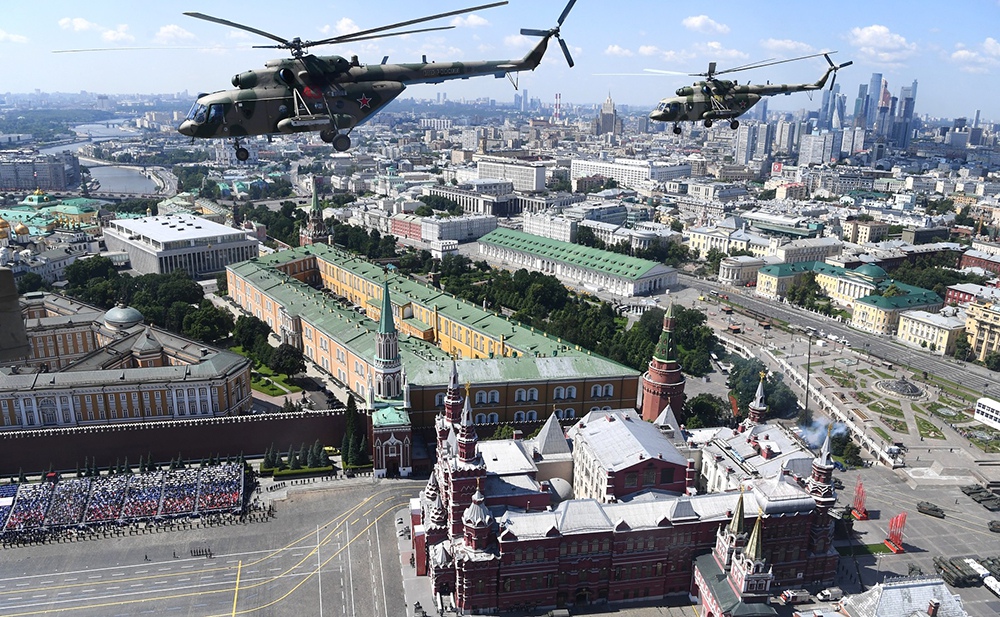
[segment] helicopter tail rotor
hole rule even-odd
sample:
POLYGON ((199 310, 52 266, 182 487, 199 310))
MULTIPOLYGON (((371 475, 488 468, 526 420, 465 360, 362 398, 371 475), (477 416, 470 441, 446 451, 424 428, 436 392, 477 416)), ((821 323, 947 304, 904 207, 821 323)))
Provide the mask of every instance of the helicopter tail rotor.
POLYGON ((822 54, 828 63, 833 73, 829 89, 832 91, 835 84, 836 83, 837 73, 840 69, 844 68, 853 64, 853 61, 849 61, 838 65, 834 64, 828 54, 822 54))
POLYGON ((533 36, 546 38, 551 37, 555 37, 558 41, 568 65, 572 68, 575 64, 570 53, 568 46, 560 35, 560 29, 577 0, 569 0, 563 11, 557 21, 557 27, 547 30, 531 29, 525 28, 520 30, 520 34, 526 36, 533 36))

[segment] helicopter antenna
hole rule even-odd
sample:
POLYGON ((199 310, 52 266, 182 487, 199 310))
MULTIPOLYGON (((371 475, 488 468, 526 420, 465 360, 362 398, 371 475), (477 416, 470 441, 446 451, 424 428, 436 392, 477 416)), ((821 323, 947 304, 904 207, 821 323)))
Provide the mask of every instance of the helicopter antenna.
POLYGON ((301 57, 309 47, 332 44, 344 43, 424 32, 452 29, 455 26, 445 26, 396 32, 385 32, 387 31, 433 20, 506 5, 507 0, 441 13, 339 36, 325 39, 304 41, 298 37, 286 39, 268 32, 239 23, 197 12, 185 12, 184 15, 253 33, 275 41, 278 45, 254 46, 258 48, 288 49, 295 58, 301 57))

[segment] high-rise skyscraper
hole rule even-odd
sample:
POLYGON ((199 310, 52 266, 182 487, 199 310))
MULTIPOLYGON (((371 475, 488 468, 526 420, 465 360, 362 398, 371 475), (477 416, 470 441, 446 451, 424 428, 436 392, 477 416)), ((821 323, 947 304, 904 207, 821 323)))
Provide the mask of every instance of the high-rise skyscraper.
POLYGON ((776 125, 768 123, 758 124, 757 131, 756 142, 752 158, 758 160, 763 160, 771 156, 776 130, 776 125))
POLYGON ((866 122, 866 128, 870 129, 874 127, 882 93, 883 75, 880 73, 872 73, 871 79, 868 86, 867 91, 866 122))
POLYGON ((853 114, 855 126, 866 126, 867 106, 867 98, 868 86, 865 84, 860 84, 859 89, 858 96, 856 100, 853 114))
POLYGON ((756 144, 758 124, 754 123, 743 123, 738 127, 736 136, 735 145, 734 163, 737 165, 747 165, 753 156, 756 144))
POLYGON ((525 88, 522 93, 520 111, 525 112, 530 109, 530 101, 528 89, 525 88))

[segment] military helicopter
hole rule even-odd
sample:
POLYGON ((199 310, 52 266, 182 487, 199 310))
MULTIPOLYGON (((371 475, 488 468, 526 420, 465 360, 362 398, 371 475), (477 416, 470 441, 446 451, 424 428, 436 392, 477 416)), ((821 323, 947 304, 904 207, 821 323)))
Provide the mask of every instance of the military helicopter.
MULTIPOLYGON (((745 113, 763 97, 797 92, 818 90, 823 88, 832 73, 834 78, 830 85, 832 90, 837 71, 850 65, 852 60, 836 66, 829 57, 831 51, 778 61, 764 61, 718 71, 715 62, 711 62, 706 73, 690 74, 705 80, 676 89, 676 97, 662 99, 656 109, 649 114, 649 118, 654 121, 673 122, 673 133, 681 134, 680 121, 703 121, 705 127, 711 127, 715 120, 730 120, 730 127, 735 130, 739 125, 737 118, 745 113), (830 64, 823 76, 816 83, 792 84, 740 85, 735 81, 716 79, 720 75, 801 60, 821 56, 830 64)), ((663 74, 677 74, 673 72, 645 69, 649 72, 663 74)))
POLYGON ((266 61, 264 69, 241 72, 231 79, 236 89, 200 95, 178 128, 179 133, 195 138, 232 138, 238 160, 246 161, 250 153, 240 145, 241 137, 319 131, 321 138, 340 152, 351 147, 350 131, 371 117, 400 94, 409 84, 434 83, 483 75, 493 75, 498 78, 522 71, 534 70, 539 64, 552 37, 556 38, 570 67, 575 66, 568 48, 560 35, 560 28, 577 0, 569 0, 553 28, 545 30, 521 29, 521 35, 541 37, 541 41, 521 59, 467 62, 423 62, 408 64, 388 64, 386 56, 379 65, 362 65, 357 57, 317 56, 307 53, 310 47, 348 43, 413 33, 449 29, 453 26, 389 32, 406 26, 507 4, 503 1, 434 15, 320 40, 287 39, 252 27, 196 12, 189 12, 185 15, 257 34, 278 43, 256 47, 290 50, 291 58, 266 61))

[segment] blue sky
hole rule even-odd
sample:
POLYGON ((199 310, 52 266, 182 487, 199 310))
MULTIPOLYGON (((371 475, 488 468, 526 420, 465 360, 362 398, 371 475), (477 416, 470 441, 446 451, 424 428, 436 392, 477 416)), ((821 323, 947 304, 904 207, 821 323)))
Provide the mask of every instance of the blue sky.
MULTIPOLYGON (((954 0, 944 3, 922 0, 906 3, 889 1, 795 2, 785 0, 693 3, 658 0, 579 0, 562 29, 578 66, 571 71, 553 46, 535 73, 521 75, 520 86, 547 102, 559 91, 564 102, 599 103, 610 93, 616 102, 648 107, 691 79, 679 76, 603 75, 607 73, 642 73, 644 68, 703 72, 712 59, 722 68, 770 58, 785 58, 834 48, 838 62, 855 61, 838 78, 851 110, 859 83, 867 83, 873 70, 883 73, 893 94, 916 78, 920 82, 916 113, 940 116, 970 116, 982 108, 983 118, 1000 121, 1000 0, 954 0)), ((249 45, 269 42, 246 33, 184 16, 183 11, 196 11, 236 21, 289 38, 315 39, 486 2, 387 0, 352 1, 266 2, 96 0, 92 1, 44 0, 40 2, 6 2, 0 18, 0 54, 6 91, 176 92, 227 89, 232 74, 263 67, 263 62, 284 52, 246 49, 249 45), (51 54, 54 49, 129 46, 155 47, 164 49, 78 54, 51 54)), ((356 52, 363 62, 378 63, 384 55, 397 62, 418 61, 423 54, 436 61, 520 58, 535 40, 518 35, 519 27, 551 28, 564 5, 563 0, 511 0, 509 5, 441 21, 459 26, 454 30, 315 49, 315 53, 348 55, 356 52)), ((442 90, 452 99, 488 96, 508 102, 515 94, 508 81, 485 77, 468 81, 412 87, 405 95, 430 99, 442 90)), ((782 82, 815 81, 826 64, 819 58, 739 74, 739 80, 782 82)), ((802 94, 772 99, 771 109, 816 108, 819 101, 802 94)))

